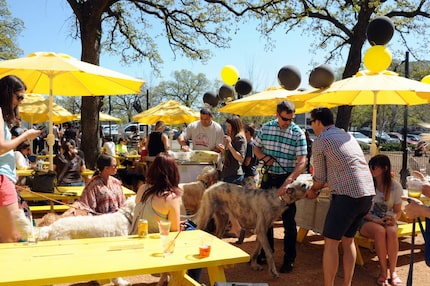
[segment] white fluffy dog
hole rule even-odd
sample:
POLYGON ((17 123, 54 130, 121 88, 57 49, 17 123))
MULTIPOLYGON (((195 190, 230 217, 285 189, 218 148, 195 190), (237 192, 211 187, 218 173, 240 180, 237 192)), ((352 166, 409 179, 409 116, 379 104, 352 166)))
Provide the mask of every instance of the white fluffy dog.
POLYGON ((127 199, 125 203, 117 212, 113 213, 91 216, 73 216, 60 218, 49 226, 44 226, 39 228, 39 240, 62 240, 86 238, 122 236, 128 235, 129 229, 131 225, 133 217, 133 212, 135 205, 135 196, 132 196, 127 199))

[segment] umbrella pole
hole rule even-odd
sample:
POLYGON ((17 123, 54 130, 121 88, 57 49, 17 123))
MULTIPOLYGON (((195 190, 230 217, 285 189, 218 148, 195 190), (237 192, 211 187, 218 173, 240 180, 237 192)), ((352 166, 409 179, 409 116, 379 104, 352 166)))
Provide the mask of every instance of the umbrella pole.
POLYGON ((49 75, 50 88, 49 101, 49 132, 47 138, 48 149, 49 157, 48 155, 49 161, 49 170, 53 171, 53 147, 55 140, 53 133, 53 111, 52 113, 53 107, 53 75, 49 75))
POLYGON ((376 97, 376 92, 374 92, 374 98, 372 124, 372 142, 370 148, 370 153, 371 157, 375 156, 378 152, 378 151, 375 140, 376 138, 376 121, 377 116, 376 97))

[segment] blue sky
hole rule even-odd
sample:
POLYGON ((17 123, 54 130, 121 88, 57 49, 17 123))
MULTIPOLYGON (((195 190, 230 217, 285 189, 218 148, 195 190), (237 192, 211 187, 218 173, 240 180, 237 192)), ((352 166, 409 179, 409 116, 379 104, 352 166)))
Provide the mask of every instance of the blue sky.
MULTIPOLYGON (((286 36, 284 31, 278 31, 275 35, 277 46, 273 51, 264 51, 264 41, 255 30, 255 26, 251 24, 240 29, 238 34, 234 36, 230 49, 212 49, 214 57, 206 64, 182 58, 175 58, 165 41, 159 43, 161 53, 165 62, 162 69, 162 78, 154 78, 147 64, 138 64, 123 66, 116 57, 104 55, 101 56, 100 65, 132 76, 146 80, 148 85, 155 86, 161 80, 169 80, 174 70, 187 69, 196 74, 202 72, 211 80, 220 79, 220 71, 224 65, 233 65, 238 69, 240 77, 252 79, 254 90, 261 90, 267 87, 277 84, 277 73, 282 66, 289 65, 295 66, 301 71, 302 81, 301 87, 308 87, 308 78, 310 70, 314 67, 309 64, 313 62, 323 64, 323 53, 311 55, 309 49, 312 39, 300 36, 301 30, 286 36)), ((18 40, 19 47, 24 50, 25 57, 32 52, 49 51, 67 54, 79 59, 81 54, 80 41, 69 38, 70 20, 66 21, 73 15, 71 9, 65 0, 8 0, 8 5, 13 16, 22 19, 25 24, 25 28, 18 40)))

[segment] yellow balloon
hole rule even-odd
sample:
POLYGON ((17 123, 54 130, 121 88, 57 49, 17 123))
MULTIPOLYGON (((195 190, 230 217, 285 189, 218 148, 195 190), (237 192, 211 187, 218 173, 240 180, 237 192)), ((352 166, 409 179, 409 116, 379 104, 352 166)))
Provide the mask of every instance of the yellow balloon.
POLYGON ((428 84, 430 84, 430 75, 425 76, 424 78, 422 78, 421 82, 428 84))
POLYGON ((365 54, 363 59, 365 67, 369 70, 376 73, 381 72, 387 69, 390 65, 392 61, 392 57, 391 53, 385 46, 379 45, 375 45, 368 49, 365 54))
POLYGON ((228 85, 233 85, 237 82, 239 78, 239 74, 237 69, 233 66, 231 65, 227 65, 223 67, 221 71, 221 77, 224 83, 228 85))

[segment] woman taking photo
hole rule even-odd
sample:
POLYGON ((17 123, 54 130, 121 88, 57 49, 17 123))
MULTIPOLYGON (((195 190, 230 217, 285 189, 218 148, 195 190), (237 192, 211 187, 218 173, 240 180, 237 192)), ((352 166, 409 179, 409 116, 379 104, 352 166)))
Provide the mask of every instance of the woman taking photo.
POLYGON ((402 282, 395 271, 397 263, 399 245, 397 235, 397 219, 401 216, 402 192, 402 186, 392 178, 392 173, 391 164, 389 158, 385 155, 380 154, 373 157, 369 160, 369 165, 374 181, 376 191, 376 195, 373 199, 372 207, 369 212, 364 218, 364 222, 360 229, 360 234, 369 238, 374 239, 376 252, 380 265, 380 273, 376 283, 379 285, 388 285, 387 274, 388 269, 391 278, 389 283, 394 286, 401 286, 402 282), (389 270, 387 266, 387 257, 388 257, 389 270))
POLYGON ((17 146, 26 140, 31 140, 40 135, 41 131, 33 129, 26 130, 20 135, 12 139, 10 128, 16 123, 19 118, 18 111, 18 106, 25 97, 26 86, 17 76, 9 75, 0 79, 0 242, 15 242, 19 240, 19 235, 16 229, 15 223, 13 218, 14 212, 19 211, 18 198, 15 188, 15 184, 17 179, 14 150, 17 146))

